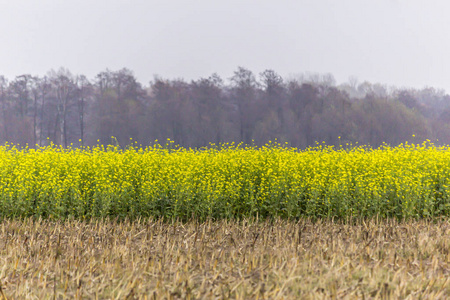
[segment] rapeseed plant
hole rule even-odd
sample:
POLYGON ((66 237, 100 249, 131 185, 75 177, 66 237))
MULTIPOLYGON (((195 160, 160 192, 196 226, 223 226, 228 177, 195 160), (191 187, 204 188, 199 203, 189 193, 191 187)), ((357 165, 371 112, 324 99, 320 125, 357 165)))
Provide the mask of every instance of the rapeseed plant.
POLYGON ((47 218, 68 218, 117 217, 121 218, 156 217, 188 219, 193 217, 202 219, 211 218, 275 217, 294 218, 304 217, 323 218, 369 217, 373 216, 407 218, 450 216, 449 186, 450 172, 450 149, 446 146, 437 147, 428 141, 422 144, 403 144, 396 147, 385 145, 376 149, 364 146, 336 148, 319 144, 315 147, 301 150, 272 142, 260 148, 229 143, 195 150, 176 147, 169 141, 170 148, 157 145, 145 148, 130 146, 123 150, 116 146, 101 146, 65 149, 54 145, 32 149, 20 149, 10 144, 0 147, 0 216, 13 217, 41 216, 47 218))

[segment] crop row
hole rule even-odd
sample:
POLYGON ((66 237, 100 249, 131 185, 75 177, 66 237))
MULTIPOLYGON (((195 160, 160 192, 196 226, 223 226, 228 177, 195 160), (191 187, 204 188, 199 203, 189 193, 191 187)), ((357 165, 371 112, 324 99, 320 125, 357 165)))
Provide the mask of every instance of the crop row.
POLYGON ((19 149, 10 145, 0 146, 0 217, 19 217, 38 216, 54 218, 89 218, 94 217, 131 218, 162 217, 186 219, 261 217, 281 217, 285 218, 314 217, 324 218, 371 217, 423 218, 450 215, 449 187, 450 171, 450 148, 438 147, 428 142, 420 145, 406 144, 395 147, 386 146, 376 149, 361 146, 335 149, 331 147, 322 146, 301 150, 272 143, 260 148, 229 144, 196 150, 172 147, 170 141, 167 147, 155 146, 145 148, 131 147, 124 149, 100 146, 80 149, 65 149, 55 146, 42 147, 35 149, 19 149))

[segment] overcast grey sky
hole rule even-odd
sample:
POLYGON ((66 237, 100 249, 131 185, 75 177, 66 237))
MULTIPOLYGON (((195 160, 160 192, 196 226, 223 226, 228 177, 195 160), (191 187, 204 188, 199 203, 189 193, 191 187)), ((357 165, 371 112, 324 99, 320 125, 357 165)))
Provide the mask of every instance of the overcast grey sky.
POLYGON ((332 73, 339 84, 354 75, 361 81, 379 82, 397 86, 422 88, 428 86, 450 90, 450 0, 261 0, 257 1, 237 0, 67 0, 0 0, 0 74, 11 79, 20 74, 44 75, 52 68, 66 67, 75 74, 84 74, 91 78, 108 67, 113 71, 127 66, 145 86, 157 74, 168 79, 181 78, 188 80, 210 76, 214 71, 227 80, 239 65, 258 73, 271 68, 284 77, 305 72, 332 73))

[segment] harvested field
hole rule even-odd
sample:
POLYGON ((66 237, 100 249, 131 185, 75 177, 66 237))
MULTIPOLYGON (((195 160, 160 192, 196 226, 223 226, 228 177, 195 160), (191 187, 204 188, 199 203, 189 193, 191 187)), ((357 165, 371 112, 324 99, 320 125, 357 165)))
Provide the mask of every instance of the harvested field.
POLYGON ((21 220, 3 220, 0 226, 0 271, 1 295, 9 299, 75 299, 176 299, 180 298, 193 299, 203 298, 214 299, 328 299, 332 298, 347 299, 361 298, 370 299, 392 298, 425 299, 442 299, 450 297, 450 283, 447 279, 450 271, 449 221, 434 221, 358 220, 334 222, 321 220, 314 222, 305 218, 297 222, 283 220, 269 221, 223 221, 189 222, 137 221, 133 222, 93 221, 89 222, 73 220, 61 222, 27 219, 21 220))

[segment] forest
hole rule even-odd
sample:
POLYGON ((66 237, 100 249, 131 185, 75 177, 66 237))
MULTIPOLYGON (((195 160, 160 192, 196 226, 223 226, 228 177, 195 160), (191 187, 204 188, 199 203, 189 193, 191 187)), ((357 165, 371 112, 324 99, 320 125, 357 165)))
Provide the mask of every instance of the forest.
POLYGON ((44 76, 21 75, 11 79, 0 75, 0 142, 31 146, 45 146, 51 143, 67 147, 114 144, 124 147, 133 142, 146 146, 171 140, 182 147, 195 148, 216 144, 232 142, 258 146, 273 141, 303 149, 321 142, 329 145, 362 144, 377 147, 385 143, 395 146, 406 141, 418 143, 428 139, 439 145, 450 143, 450 96, 442 90, 431 88, 418 89, 390 87, 385 85, 359 81, 353 77, 338 86, 332 74, 308 74, 286 79, 271 69, 257 74, 246 68, 238 67, 230 78, 223 79, 217 74, 191 81, 155 77, 147 86, 139 82, 132 71, 126 68, 116 71, 105 70, 90 80, 85 75, 74 75, 67 69, 51 70, 44 76))

